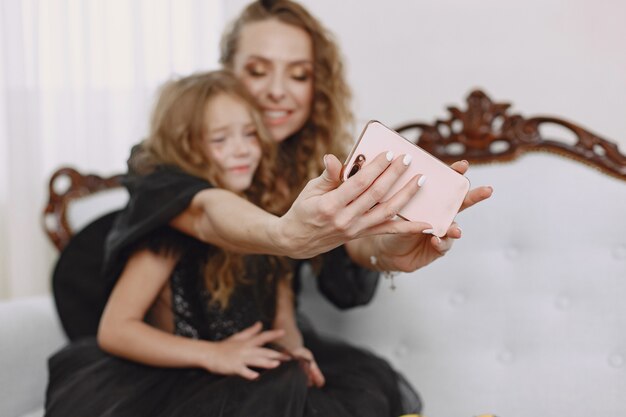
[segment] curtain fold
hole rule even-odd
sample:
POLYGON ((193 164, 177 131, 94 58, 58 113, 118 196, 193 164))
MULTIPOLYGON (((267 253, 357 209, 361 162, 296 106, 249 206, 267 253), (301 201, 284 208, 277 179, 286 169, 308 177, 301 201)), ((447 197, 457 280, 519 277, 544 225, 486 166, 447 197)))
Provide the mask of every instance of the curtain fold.
POLYGON ((51 267, 57 255, 41 227, 41 213, 47 197, 47 181, 54 170, 62 166, 72 166, 82 171, 106 176, 123 171, 130 147, 146 135, 150 110, 158 86, 170 77, 218 67, 219 37, 223 28, 223 0, 9 0, 0 2, 0 299, 48 292, 51 267))

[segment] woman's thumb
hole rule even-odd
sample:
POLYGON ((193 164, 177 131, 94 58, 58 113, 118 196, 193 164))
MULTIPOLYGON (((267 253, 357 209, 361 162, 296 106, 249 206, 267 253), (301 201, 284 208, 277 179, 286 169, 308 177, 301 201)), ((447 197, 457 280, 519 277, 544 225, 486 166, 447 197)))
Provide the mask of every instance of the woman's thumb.
POLYGON ((330 190, 337 188, 341 182, 340 178, 342 166, 341 162, 337 158, 337 157, 331 154, 325 154, 323 160, 325 169, 320 178, 322 179, 322 185, 325 189, 330 190))

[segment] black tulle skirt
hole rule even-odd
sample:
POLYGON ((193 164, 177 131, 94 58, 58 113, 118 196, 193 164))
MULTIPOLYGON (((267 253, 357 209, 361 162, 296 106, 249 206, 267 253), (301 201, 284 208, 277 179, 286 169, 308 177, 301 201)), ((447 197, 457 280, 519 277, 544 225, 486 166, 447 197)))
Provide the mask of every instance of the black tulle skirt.
POLYGON ((326 385, 320 389, 307 386, 307 376, 296 361, 286 362, 276 369, 264 371, 259 379, 252 381, 233 376, 220 376, 198 369, 174 369, 151 367, 114 357, 101 351, 93 338, 74 342, 51 357, 49 361, 50 376, 46 400, 46 417, 136 417, 255 416, 280 417, 321 416, 396 417, 403 414, 420 412, 421 404, 418 396, 401 375, 394 371, 386 361, 370 353, 343 343, 327 340, 310 333, 305 333, 305 344, 313 352, 326 379, 326 385))

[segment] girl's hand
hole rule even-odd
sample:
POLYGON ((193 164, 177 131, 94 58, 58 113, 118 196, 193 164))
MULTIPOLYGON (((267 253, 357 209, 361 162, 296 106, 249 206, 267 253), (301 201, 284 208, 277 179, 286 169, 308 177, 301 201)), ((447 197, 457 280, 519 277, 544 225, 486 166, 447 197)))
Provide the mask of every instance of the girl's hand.
POLYGON ((380 201, 398 178, 403 174, 407 167, 402 155, 396 158, 390 153, 382 153, 357 173, 342 184, 340 179, 341 163, 334 155, 325 155, 326 169, 321 176, 309 181, 288 212, 275 222, 272 234, 279 247, 285 248, 284 252, 294 258, 309 258, 332 249, 353 239, 376 234, 410 232, 411 228, 392 220, 398 212, 415 194, 419 188, 418 182, 419 176, 414 177, 399 191, 384 203, 380 201))
POLYGON ((204 354, 201 363, 202 367, 213 373, 225 375, 238 375, 249 380, 253 380, 259 377, 259 373, 249 368, 251 367, 269 369, 278 367, 282 361, 290 360, 289 356, 275 350, 263 346, 284 336, 284 330, 276 330, 262 331, 262 324, 258 322, 248 328, 241 331, 222 341, 212 344, 212 349, 204 354))
POLYGON ((325 383, 325 379, 315 360, 313 355, 311 351, 306 348, 304 346, 294 349, 290 352, 292 356, 296 359, 300 360, 300 363, 303 364, 304 370, 308 377, 308 386, 314 386, 319 388, 323 387, 325 383))

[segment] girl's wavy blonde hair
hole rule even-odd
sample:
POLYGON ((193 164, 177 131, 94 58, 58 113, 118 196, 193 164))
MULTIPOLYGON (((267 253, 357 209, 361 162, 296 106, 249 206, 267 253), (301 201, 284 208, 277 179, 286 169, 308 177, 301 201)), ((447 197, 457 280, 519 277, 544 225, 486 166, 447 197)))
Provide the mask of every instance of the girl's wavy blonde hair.
POLYGON ((248 5, 225 33, 221 43, 221 61, 225 68, 232 69, 242 29, 248 24, 268 20, 274 20, 300 28, 309 34, 313 45, 314 63, 313 67, 314 91, 312 110, 310 116, 301 130, 279 144, 278 163, 284 170, 289 189, 293 200, 309 180, 319 175, 323 170, 323 156, 329 152, 343 160, 353 139, 350 132, 353 122, 353 116, 350 108, 351 92, 345 80, 343 62, 334 37, 301 4, 288 0, 276 1, 256 1, 248 5))
MULTIPOLYGON (((206 157, 202 149, 207 134, 210 129, 205 118, 208 102, 221 95, 227 95, 236 99, 246 106, 257 131, 262 156, 250 187, 241 193, 247 199, 265 210, 277 214, 286 203, 287 197, 282 197, 275 192, 274 169, 276 165, 276 145, 263 123, 261 113, 257 106, 256 101, 235 76, 227 71, 215 71, 196 74, 167 82, 162 88, 152 114, 149 136, 142 142, 139 153, 132 158, 132 169, 136 174, 145 175, 164 165, 174 166, 189 174, 205 179, 217 186, 221 186, 212 161, 206 157)), ((203 271, 207 288, 212 296, 212 302, 218 303, 222 308, 226 308, 235 286, 238 282, 244 282, 245 271, 243 255, 213 247, 203 271)), ((284 271, 280 266, 282 261, 274 258, 269 261, 275 268, 271 276, 276 278, 275 271, 284 271)))

